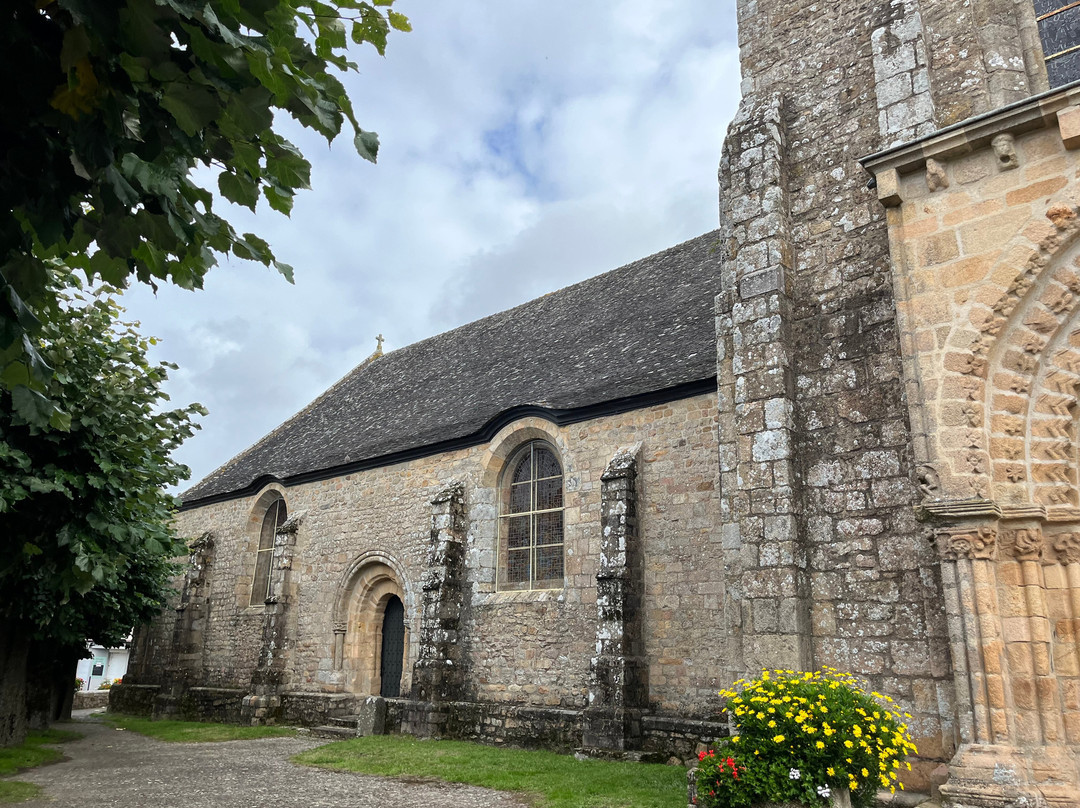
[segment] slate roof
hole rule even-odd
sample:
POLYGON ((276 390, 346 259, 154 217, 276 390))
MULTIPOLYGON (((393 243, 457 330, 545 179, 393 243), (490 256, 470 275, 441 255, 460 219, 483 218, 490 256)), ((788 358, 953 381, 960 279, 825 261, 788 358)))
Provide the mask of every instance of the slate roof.
POLYGON ((654 255, 507 310, 391 352, 358 367, 296 415, 183 494, 185 507, 247 493, 247 489, 266 477, 282 480, 361 463, 395 462, 404 453, 455 440, 476 439, 500 417, 525 406, 566 412, 707 380, 715 376, 714 296, 720 291, 718 231, 713 231, 654 255))

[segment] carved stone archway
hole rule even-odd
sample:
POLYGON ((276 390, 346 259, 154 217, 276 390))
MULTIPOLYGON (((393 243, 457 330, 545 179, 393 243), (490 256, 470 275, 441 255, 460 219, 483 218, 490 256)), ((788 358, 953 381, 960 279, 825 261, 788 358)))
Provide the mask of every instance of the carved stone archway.
POLYGON ((406 613, 403 670, 407 676, 410 639, 408 619, 410 599, 403 585, 404 578, 399 565, 389 554, 377 553, 364 553, 350 565, 343 577, 333 611, 333 664, 337 680, 343 690, 361 695, 378 695, 382 688, 380 669, 383 625, 387 605, 395 597, 404 605, 406 613))
POLYGON ((1080 184, 1076 180, 1074 147, 1065 142, 1055 112, 1078 114, 1077 99, 1063 94, 1050 114, 1037 100, 871 159, 880 198, 886 206, 914 454, 920 470, 923 514, 930 522, 939 557, 955 687, 957 751, 941 793, 949 804, 960 806, 1048 805, 1062 808, 1080 804, 1080 462, 1077 425, 1080 393, 1080 184))

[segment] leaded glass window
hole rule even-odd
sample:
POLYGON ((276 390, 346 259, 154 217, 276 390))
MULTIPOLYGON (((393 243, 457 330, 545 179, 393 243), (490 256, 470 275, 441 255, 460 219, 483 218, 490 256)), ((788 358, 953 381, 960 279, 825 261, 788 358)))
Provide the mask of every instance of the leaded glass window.
POLYGON ((563 530, 563 474, 561 465, 553 449, 543 442, 536 441, 526 445, 513 455, 508 465, 502 495, 502 506, 499 520, 500 536, 498 586, 500 590, 555 589, 563 587, 564 557, 563 530))
POLYGON ((1049 83, 1052 88, 1061 86, 1080 78, 1080 3, 1075 0, 1034 0, 1034 4, 1047 71, 1049 83))
POLYGON ((275 536, 278 528, 287 520, 287 510, 285 502, 280 496, 271 503, 266 512, 261 525, 259 546, 257 553, 249 605, 262 605, 269 595, 271 566, 273 554, 275 536))

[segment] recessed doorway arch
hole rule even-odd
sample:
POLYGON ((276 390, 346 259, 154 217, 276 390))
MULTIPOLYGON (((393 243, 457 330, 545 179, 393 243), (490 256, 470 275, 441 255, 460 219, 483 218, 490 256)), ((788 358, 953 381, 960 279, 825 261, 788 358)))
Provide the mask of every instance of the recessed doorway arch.
POLYGON ((355 694, 394 696, 400 695, 407 680, 409 648, 408 599, 396 561, 383 553, 370 553, 357 558, 346 571, 334 609, 334 665, 341 672, 344 689, 355 694))

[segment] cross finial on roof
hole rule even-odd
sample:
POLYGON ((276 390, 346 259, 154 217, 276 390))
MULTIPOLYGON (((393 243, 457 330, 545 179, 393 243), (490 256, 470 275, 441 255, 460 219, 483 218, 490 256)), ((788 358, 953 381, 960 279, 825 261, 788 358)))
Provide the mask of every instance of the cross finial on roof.
POLYGON ((377 342, 377 352, 382 353, 382 347, 384 340, 384 336, 380 333, 376 338, 377 342))

